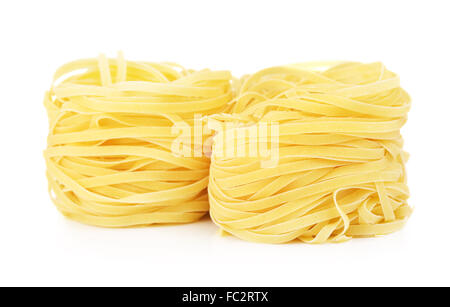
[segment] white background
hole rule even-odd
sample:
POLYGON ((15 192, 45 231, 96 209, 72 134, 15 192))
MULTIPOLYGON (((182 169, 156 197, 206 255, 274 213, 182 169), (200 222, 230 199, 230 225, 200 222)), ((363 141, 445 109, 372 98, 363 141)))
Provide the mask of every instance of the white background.
POLYGON ((448 94, 450 83, 448 32, 450 28, 448 1, 260 1, 92 1, 2 1, 0 5, 1 166, 0 233, 0 285, 45 285, 214 286, 364 286, 450 285, 450 206, 449 149, 448 140, 450 103, 448 94), (273 65, 315 60, 382 61, 401 76, 402 85, 413 96, 413 105, 408 122, 403 131, 411 158, 408 164, 411 199, 415 212, 405 228, 394 235, 373 239, 362 239, 338 245, 311 246, 299 243, 283 245, 262 245, 219 236, 216 227, 207 219, 192 225, 110 230, 81 225, 63 218, 54 207, 48 196, 42 152, 46 145, 47 117, 42 103, 44 91, 49 87, 53 72, 65 62, 80 58, 95 57, 102 51, 113 57, 122 49, 129 60, 174 61, 193 68, 230 69, 236 76, 273 65))

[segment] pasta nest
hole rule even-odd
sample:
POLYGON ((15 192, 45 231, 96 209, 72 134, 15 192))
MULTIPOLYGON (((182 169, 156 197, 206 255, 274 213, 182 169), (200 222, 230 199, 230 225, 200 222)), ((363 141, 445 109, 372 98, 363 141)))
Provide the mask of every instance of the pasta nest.
MULTIPOLYGON (((182 136, 173 127, 194 129, 194 114, 208 115, 226 111, 233 96, 230 73, 226 71, 189 70, 175 64, 126 61, 120 53, 118 59, 108 59, 103 55, 96 59, 79 60, 63 65, 55 74, 53 87, 46 93, 44 103, 48 113, 50 128, 45 156, 49 186, 53 201, 59 210, 68 217, 83 223, 107 227, 120 227, 155 224, 176 223, 186 223, 196 221, 209 211, 207 192, 210 158, 202 156, 173 155, 173 142, 182 136)), ((182 147, 190 146, 197 151, 209 132, 202 130, 193 143, 180 142, 182 147)), ((193 135, 187 134, 184 141, 191 141, 193 135)))
POLYGON ((353 238, 387 234, 402 228, 412 211, 407 202, 409 194, 406 182, 405 166, 408 156, 404 151, 400 128, 405 124, 410 106, 410 97, 400 86, 398 76, 388 70, 380 63, 365 64, 350 62, 330 62, 326 63, 308 63, 269 68, 242 78, 230 115, 217 116, 220 121, 234 124, 216 137, 212 156, 209 187, 210 213, 213 220, 223 231, 245 240, 268 243, 281 243, 297 240, 309 243, 340 242, 353 238), (259 152, 258 156, 225 154, 239 151, 256 142, 260 148, 278 148, 277 159, 271 162, 259 152), (276 128, 267 138, 251 138, 247 132, 254 126, 263 127, 262 123, 276 128), (229 141, 218 142, 220 136, 229 141))

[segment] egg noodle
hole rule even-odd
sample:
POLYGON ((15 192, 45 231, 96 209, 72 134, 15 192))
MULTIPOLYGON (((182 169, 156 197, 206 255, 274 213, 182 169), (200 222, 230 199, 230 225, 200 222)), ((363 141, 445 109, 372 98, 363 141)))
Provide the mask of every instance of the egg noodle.
POLYGON ((67 217, 86 224, 108 227, 121 227, 156 224, 196 222, 209 211, 212 219, 224 232, 249 241, 268 243, 282 243, 298 240, 308 243, 341 242, 356 237, 383 235, 399 230, 413 211, 407 203, 409 195, 404 167, 409 155, 404 151, 400 129, 405 124, 410 106, 410 97, 400 86, 398 76, 388 70, 380 63, 363 64, 352 62, 314 62, 268 68, 236 80, 227 71, 189 70, 172 63, 127 62, 120 52, 117 59, 108 59, 103 55, 96 59, 77 60, 57 69, 52 87, 46 94, 44 103, 48 113, 50 128, 45 155, 50 194, 57 208, 67 217))
MULTIPOLYGON (((87 224, 109 227, 120 227, 161 223, 184 223, 196 221, 208 212, 207 188, 210 159, 200 153, 190 157, 173 154, 173 144, 180 136, 174 132, 174 127, 193 127, 194 113, 207 115, 226 111, 232 98, 231 77, 230 72, 203 70, 199 71, 187 70, 176 64, 125 61, 120 53, 117 60, 109 59, 102 55, 97 59, 80 60, 66 64, 57 70, 54 77, 54 85, 46 94, 44 102, 49 116, 50 128, 45 156, 49 186, 54 203, 63 214, 70 218, 87 224)), ((194 140, 194 150, 198 151, 198 147, 205 135, 200 135, 200 139, 194 140)))
MULTIPOLYGON (((407 204, 408 192, 404 165, 408 155, 402 150, 402 138, 399 131, 405 122, 410 105, 410 97, 399 85, 399 78, 380 63, 367 64, 353 63, 310 63, 269 68, 243 78, 230 116, 216 116, 225 121, 235 122, 238 130, 246 129, 254 123, 266 122, 278 125, 278 136, 276 140, 279 146, 277 164, 264 168, 259 157, 217 155, 213 149, 210 173, 209 194, 210 214, 214 222, 225 232, 249 241, 269 243, 283 243, 297 239, 309 243, 340 242, 353 238, 387 234, 402 228, 412 210, 407 204)), ((237 151, 253 140, 247 135, 241 143, 227 142, 225 146, 234 146, 237 151)), ((258 144, 270 143, 273 138, 265 140, 258 136, 258 144)))

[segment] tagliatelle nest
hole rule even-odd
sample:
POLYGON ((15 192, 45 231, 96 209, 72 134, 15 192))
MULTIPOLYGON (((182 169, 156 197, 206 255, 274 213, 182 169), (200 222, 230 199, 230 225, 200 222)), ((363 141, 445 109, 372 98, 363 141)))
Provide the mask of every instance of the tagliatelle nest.
MULTIPOLYGON (((244 79, 231 113, 238 114, 239 121, 245 119, 258 125, 265 123, 277 126, 277 150, 276 161, 266 168, 260 163, 266 160, 259 156, 219 155, 213 151, 209 183, 210 213, 215 223, 226 232, 245 240, 269 243, 282 243, 297 239, 307 243, 340 242, 355 237, 387 234, 402 228, 412 211, 407 202, 409 194, 406 183, 405 164, 408 155, 403 151, 400 129, 406 121, 411 99, 399 85, 399 78, 380 63, 369 64, 351 63, 317 63, 268 68, 244 79)), ((220 143, 226 147, 235 146, 237 151, 246 152, 244 147, 254 143, 250 137, 241 142, 220 143)), ((263 141, 258 137, 258 144, 273 142, 273 138, 263 141)))
MULTIPOLYGON (((45 152, 48 179, 54 203, 63 214, 72 219, 89 224, 108 227, 118 227, 164 223, 184 223, 196 221, 208 212, 207 189, 210 159, 201 154, 193 156, 177 155, 173 153, 174 142, 180 137, 174 127, 186 127, 194 129, 194 114, 207 115, 225 111, 232 97, 230 72, 205 70, 199 71, 187 70, 175 64, 138 62, 125 61, 121 53, 117 60, 104 58, 81 60, 66 64, 55 73, 55 80, 62 80, 46 94, 45 99, 50 125, 47 148, 45 152)), ((193 141, 202 143, 207 131, 200 131, 200 138, 193 141)), ((201 149, 201 144, 194 143, 192 148, 201 149)))

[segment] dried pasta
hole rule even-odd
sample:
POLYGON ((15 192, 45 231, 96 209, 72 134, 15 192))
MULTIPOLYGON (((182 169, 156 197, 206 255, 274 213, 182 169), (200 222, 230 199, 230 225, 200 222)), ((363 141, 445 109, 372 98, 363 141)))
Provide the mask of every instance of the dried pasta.
MULTIPOLYGON (((58 69, 54 77, 54 84, 46 94, 44 103, 48 112, 50 128, 45 156, 49 186, 54 204, 65 216, 83 223, 107 227, 122 227, 153 224, 186 223, 198 220, 208 212, 207 187, 210 161, 206 156, 194 156, 174 155, 171 146, 180 133, 172 129, 174 125, 193 127, 195 113, 207 115, 226 111, 232 98, 231 75, 228 71, 188 70, 176 64, 126 61, 120 52, 118 59, 107 59, 103 54, 97 59, 88 59, 71 62, 58 69)), ((206 133, 193 145, 198 147, 206 133)))
MULTIPOLYGON (((404 152, 400 128, 405 124, 410 106, 410 97, 400 86, 398 76, 388 70, 380 63, 365 64, 349 62, 319 62, 269 68, 242 78, 237 96, 230 115, 220 115, 215 118, 234 124, 224 132, 233 131, 233 136, 244 135, 244 142, 231 142, 232 138, 220 146, 233 146, 235 152, 256 141, 241 131, 260 123, 277 124, 279 150, 277 163, 268 167, 262 167, 262 157, 218 155, 216 143, 212 155, 209 186, 210 212, 213 221, 225 232, 245 240, 266 243, 282 243, 297 240, 309 243, 342 242, 354 237, 363 237, 387 234, 399 230, 406 222, 412 211, 407 202, 409 194, 406 182, 405 165, 408 155, 404 152)), ((259 145, 272 142, 258 135, 257 141, 259 145)))

